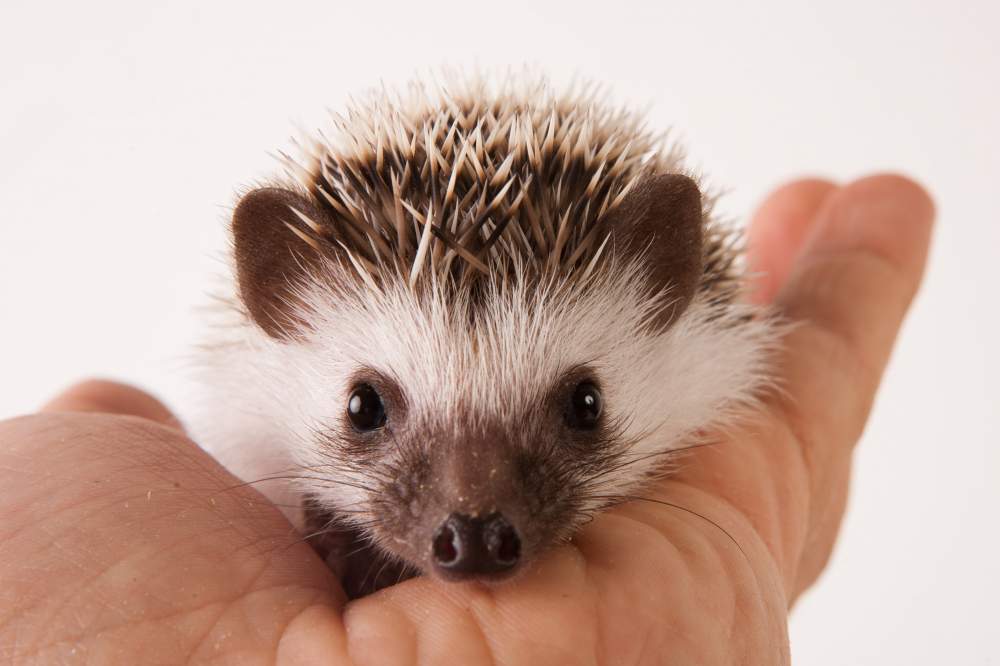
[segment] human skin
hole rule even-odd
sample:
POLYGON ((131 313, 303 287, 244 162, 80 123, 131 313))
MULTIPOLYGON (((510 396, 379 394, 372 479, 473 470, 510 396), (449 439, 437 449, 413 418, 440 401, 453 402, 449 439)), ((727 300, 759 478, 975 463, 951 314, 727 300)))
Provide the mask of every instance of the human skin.
POLYGON ((834 545, 845 506, 853 448, 861 434, 897 332, 921 279, 934 217, 933 203, 918 185, 897 175, 878 175, 841 186, 818 180, 796 181, 770 194, 753 219, 749 235, 752 269, 763 274, 753 295, 796 323, 785 339, 775 372, 781 388, 765 396, 761 409, 685 457, 677 472, 644 494, 688 510, 638 500, 600 514, 569 544, 557 547, 510 584, 443 583, 419 577, 348 604, 329 570, 262 496, 230 475, 186 437, 174 419, 156 400, 128 386, 96 381, 75 386, 37 414, 0 422, 0 661, 17 663, 448 664, 788 664, 787 616, 792 603, 822 572, 834 545))

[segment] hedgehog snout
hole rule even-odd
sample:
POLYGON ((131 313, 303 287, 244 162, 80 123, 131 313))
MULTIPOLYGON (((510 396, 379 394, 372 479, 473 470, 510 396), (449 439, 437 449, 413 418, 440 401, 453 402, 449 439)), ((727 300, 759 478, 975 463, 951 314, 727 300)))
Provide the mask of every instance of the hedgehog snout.
POLYGON ((481 577, 498 577, 512 571, 521 557, 521 538, 516 528, 500 513, 496 512, 482 517, 453 512, 433 533, 431 548, 434 566, 441 574, 450 579, 459 580, 481 577))

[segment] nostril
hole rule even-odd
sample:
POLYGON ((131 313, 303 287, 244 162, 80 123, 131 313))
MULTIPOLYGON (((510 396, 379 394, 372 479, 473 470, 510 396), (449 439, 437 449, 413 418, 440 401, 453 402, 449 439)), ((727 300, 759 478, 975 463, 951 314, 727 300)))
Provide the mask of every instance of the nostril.
POLYGON ((498 561, 503 564, 513 564, 519 559, 520 551, 520 540, 513 528, 508 528, 499 536, 499 545, 496 550, 498 561))
POLYGON ((435 561, 440 565, 445 566, 451 565, 457 561, 459 557, 459 549, 456 542, 458 536, 453 528, 447 522, 439 528, 433 539, 433 553, 435 561))
POLYGON ((511 566, 517 562, 520 556, 521 542, 516 530, 501 516, 495 516, 491 522, 486 537, 487 547, 495 562, 502 566, 511 566))

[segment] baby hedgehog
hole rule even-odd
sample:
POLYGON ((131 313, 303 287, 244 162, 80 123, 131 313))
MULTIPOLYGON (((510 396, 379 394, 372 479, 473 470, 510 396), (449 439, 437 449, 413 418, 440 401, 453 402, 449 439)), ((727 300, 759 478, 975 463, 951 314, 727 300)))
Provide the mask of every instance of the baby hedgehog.
POLYGON ((287 177, 245 193, 231 217, 236 295, 227 300, 231 323, 206 347, 204 377, 213 413, 194 429, 206 448, 237 475, 261 488, 343 575, 349 594, 358 595, 420 571, 447 580, 497 581, 524 569, 547 548, 569 538, 593 514, 634 494, 705 427, 723 425, 767 383, 767 360, 776 340, 775 323, 762 310, 740 301, 742 277, 734 235, 713 218, 711 203, 662 137, 650 133, 637 113, 607 106, 590 87, 559 94, 542 78, 496 83, 475 79, 428 87, 415 83, 404 95, 377 91, 336 119, 336 135, 310 141, 298 162, 284 156, 287 177))

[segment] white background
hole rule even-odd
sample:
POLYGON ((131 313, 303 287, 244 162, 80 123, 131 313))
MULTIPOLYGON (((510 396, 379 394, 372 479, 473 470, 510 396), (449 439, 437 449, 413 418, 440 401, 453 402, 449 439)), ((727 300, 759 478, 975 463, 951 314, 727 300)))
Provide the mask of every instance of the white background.
POLYGON ((0 8, 0 418, 31 409, 72 379, 95 374, 132 380, 183 406, 183 355, 198 335, 198 304, 226 246, 223 223, 237 187, 276 168, 266 152, 287 147, 295 122, 309 129, 325 124, 325 107, 341 108, 346 95, 440 65, 537 64, 561 80, 575 72, 612 84, 618 100, 651 105, 651 125, 677 127, 696 163, 732 190, 723 208, 742 219, 771 187, 794 175, 817 174, 843 180, 880 168, 904 170, 925 182, 938 202, 940 217, 926 285, 905 328, 859 454, 847 521, 832 566, 794 611, 791 633, 796 664, 999 664, 1000 450, 1000 214, 1000 11, 996 2, 957 3, 857 2, 713 2, 492 3, 253 3, 4 2, 0 8))

